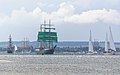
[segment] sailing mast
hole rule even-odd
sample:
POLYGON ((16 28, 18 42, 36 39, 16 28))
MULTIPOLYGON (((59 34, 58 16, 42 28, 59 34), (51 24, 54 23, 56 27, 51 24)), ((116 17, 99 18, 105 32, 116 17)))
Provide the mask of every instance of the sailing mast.
POLYGON ((12 38, 10 33, 9 40, 9 46, 7 52, 8 53, 13 53, 14 49, 13 45, 12 44, 12 38))
POLYGON ((49 50, 51 46, 50 47, 51 42, 50 40, 50 36, 51 28, 50 30, 51 24, 51 20, 49 20, 49 50))
MULTIPOLYGON (((40 40, 40 51, 42 48, 42 40, 40 40)), ((42 25, 40 25, 40 32, 42 32, 42 25)), ((38 36, 39 38, 39 35, 38 36)))
POLYGON ((92 40, 91 31, 90 29, 90 33, 89 44, 89 52, 93 52, 93 47, 92 40))
POLYGON ((12 38, 10 33, 9 40, 9 47, 11 50, 12 46, 12 38))
MULTIPOLYGON (((44 27, 44 32, 46 32, 46 28, 45 30, 46 26, 46 21, 44 19, 44 25, 43 23, 44 27)), ((44 40, 44 48, 46 48, 46 40, 44 40)))

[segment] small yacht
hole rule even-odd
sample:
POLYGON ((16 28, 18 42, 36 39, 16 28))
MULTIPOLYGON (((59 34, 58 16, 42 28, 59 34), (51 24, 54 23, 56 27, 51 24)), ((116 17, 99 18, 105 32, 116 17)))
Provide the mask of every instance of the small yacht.
POLYGON ((116 51, 116 50, 113 38, 111 30, 111 27, 109 27, 109 33, 110 31, 109 38, 109 42, 108 40, 108 36, 106 32, 106 34, 105 47, 105 49, 103 53, 105 54, 103 55, 114 55, 116 51))
POLYGON ((90 33, 89 42, 88 53, 86 54, 91 55, 98 53, 93 50, 93 45, 92 38, 91 31, 90 29, 90 33))

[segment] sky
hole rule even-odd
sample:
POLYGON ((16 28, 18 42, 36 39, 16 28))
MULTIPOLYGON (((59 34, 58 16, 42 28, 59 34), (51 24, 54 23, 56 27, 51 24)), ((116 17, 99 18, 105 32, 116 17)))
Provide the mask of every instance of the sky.
POLYGON ((29 38, 30 41, 36 41, 37 39, 37 32, 38 34, 40 24, 42 24, 46 19, 47 23, 50 18, 52 22, 52 24, 54 24, 58 33, 59 42, 60 41, 88 41, 89 39, 89 33, 91 29, 92 35, 92 39, 98 41, 104 41, 106 33, 110 34, 109 33, 109 25, 111 28, 112 32, 114 41, 120 41, 120 0, 0 0, 0 41, 8 41, 9 36, 11 33, 12 37, 12 40, 16 41, 20 41, 25 39, 23 38, 29 38))

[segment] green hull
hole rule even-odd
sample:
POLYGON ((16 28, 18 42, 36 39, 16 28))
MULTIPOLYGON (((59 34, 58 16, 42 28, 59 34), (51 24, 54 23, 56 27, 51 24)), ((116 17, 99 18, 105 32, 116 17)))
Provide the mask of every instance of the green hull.
POLYGON ((36 53, 41 55, 48 54, 53 54, 54 53, 54 49, 42 49, 44 50, 36 51, 36 53))

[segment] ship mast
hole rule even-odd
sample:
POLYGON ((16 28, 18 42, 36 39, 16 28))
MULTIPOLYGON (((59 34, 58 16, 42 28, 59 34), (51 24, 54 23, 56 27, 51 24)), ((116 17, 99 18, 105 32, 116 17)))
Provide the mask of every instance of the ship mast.
MULTIPOLYGON (((39 34, 43 37, 40 41, 40 49, 43 49, 42 46, 43 46, 42 43, 44 43, 44 50, 46 48, 48 47, 50 49, 52 46, 53 48, 53 43, 50 43, 54 41, 52 41, 53 39, 51 37, 51 30, 55 30, 55 28, 50 27, 52 26, 51 21, 50 19, 49 22, 50 23, 46 23, 45 19, 43 24, 41 24, 40 28, 40 32, 44 34, 39 34), (47 45, 48 45, 49 46, 47 46, 47 45)), ((39 35, 38 36, 39 38, 39 35)))
MULTIPOLYGON (((42 48, 42 40, 40 40, 40 51, 42 48)), ((40 25, 40 30, 42 33, 42 25, 40 25)), ((39 36, 39 35, 38 34, 38 36, 39 36)))
POLYGON ((9 47, 11 50, 12 46, 12 38, 10 33, 9 40, 9 47))
MULTIPOLYGON (((44 27, 44 32, 46 32, 46 28, 45 30, 46 26, 46 21, 44 19, 44 25, 43 23, 44 27)), ((44 48, 46 48, 46 40, 44 40, 44 48)))
POLYGON ((50 41, 51 43, 50 39, 50 35, 51 29, 50 30, 51 25, 51 21, 49 19, 49 50, 50 48, 50 41))

